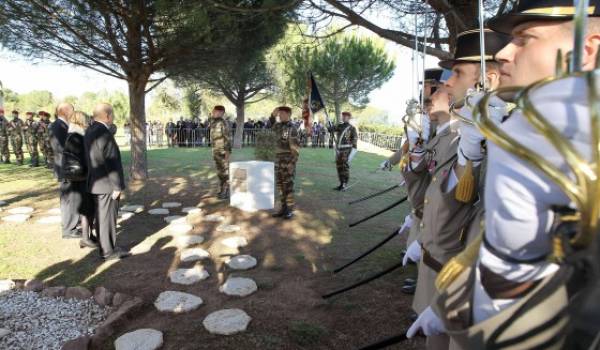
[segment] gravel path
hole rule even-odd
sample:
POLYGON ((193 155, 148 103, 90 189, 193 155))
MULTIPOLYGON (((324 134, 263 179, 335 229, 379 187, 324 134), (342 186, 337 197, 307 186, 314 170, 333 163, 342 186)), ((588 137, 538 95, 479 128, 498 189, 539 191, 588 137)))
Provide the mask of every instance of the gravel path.
POLYGON ((102 322, 107 316, 109 309, 101 307, 94 303, 93 299, 83 300, 41 297, 38 293, 14 290, 0 294, 0 328, 7 328, 11 333, 0 339, 0 349, 6 350, 13 349, 42 349, 46 350, 60 349, 62 344, 67 341, 85 334, 91 334, 94 328, 102 322))

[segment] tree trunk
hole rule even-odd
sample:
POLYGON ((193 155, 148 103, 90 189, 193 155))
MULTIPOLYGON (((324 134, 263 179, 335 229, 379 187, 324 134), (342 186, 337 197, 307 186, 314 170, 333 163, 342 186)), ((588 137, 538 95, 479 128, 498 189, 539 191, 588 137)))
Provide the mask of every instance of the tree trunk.
POLYGON ((148 79, 146 76, 140 75, 129 80, 128 84, 129 90, 130 115, 131 129, 131 138, 130 142, 131 148, 131 160, 130 175, 133 180, 144 180, 148 178, 147 157, 147 150, 146 129, 145 125, 146 121, 145 110, 145 89, 148 79))
POLYGON ((334 104, 335 117, 334 124, 337 124, 341 119, 341 110, 340 101, 337 99, 335 99, 334 104))
POLYGON ((237 126, 234 137, 233 148, 240 149, 242 148, 243 136, 244 127, 245 119, 245 95, 241 93, 235 103, 236 107, 236 120, 237 126))

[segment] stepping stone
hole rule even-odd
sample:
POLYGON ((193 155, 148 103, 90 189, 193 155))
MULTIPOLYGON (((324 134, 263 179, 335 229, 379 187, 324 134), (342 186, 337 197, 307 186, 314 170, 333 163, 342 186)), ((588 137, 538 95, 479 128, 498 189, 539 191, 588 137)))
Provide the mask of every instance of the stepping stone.
POLYGON ((3 206, 7 205, 7 202, 3 200, 0 200, 0 207, 3 206))
POLYGON ((182 251, 180 255, 180 260, 184 262, 189 262, 196 261, 208 258, 210 257, 210 253, 205 250, 201 248, 190 248, 182 251))
POLYGON ((225 218, 221 215, 216 214, 212 214, 204 217, 204 221, 211 222, 219 222, 224 221, 225 218))
POLYGON ((123 220, 127 220, 129 219, 135 215, 133 212, 123 211, 119 211, 118 216, 119 214, 119 218, 123 220))
POLYGON ((246 330, 252 318, 246 314, 243 310, 237 309, 223 309, 210 314, 203 320, 203 324, 207 331, 212 334, 225 335, 230 335, 242 332, 246 330))
POLYGON ((200 244, 204 242, 204 237, 199 235, 190 235, 188 236, 183 236, 177 237, 177 245, 181 247, 186 247, 195 245, 200 244))
POLYGON ((170 224, 185 224, 187 221, 185 216, 175 215, 171 215, 173 216, 168 216, 164 218, 165 221, 170 224))
POLYGON ((203 300, 199 297, 195 295, 187 293, 175 291, 165 291, 160 294, 154 303, 155 307, 160 311, 163 312, 182 313, 194 310, 199 307, 203 304, 203 300))
POLYGON ((249 255, 239 255, 234 257, 233 257, 226 261, 226 264, 231 268, 235 270, 247 270, 252 268, 256 266, 257 264, 257 260, 253 257, 249 255))
POLYGON ((165 208, 174 208, 181 207, 182 204, 178 202, 164 202, 163 204, 162 202, 162 207, 165 208))
POLYGON ((4 279, 6 280, 0 280, 0 293, 8 291, 14 289, 16 286, 15 282, 9 279, 4 279))
POLYGON ((247 296, 256 292, 258 288, 256 283, 253 279, 238 277, 229 277, 223 285, 219 287, 219 291, 227 295, 232 296, 236 296, 243 297, 247 296))
POLYGON ((12 332, 8 329, 4 328, 0 328, 0 339, 6 336, 7 335, 8 335, 12 332))
POLYGON ((184 213, 186 213, 189 215, 193 215, 202 213, 202 209, 201 208, 193 207, 186 207, 182 209, 183 214, 184 213))
POLYGON ((163 344, 163 333, 157 330, 151 329, 140 329, 135 331, 127 333, 121 336, 114 341, 115 350, 155 350, 160 348, 163 344))
POLYGON ((169 214, 169 210, 168 209, 160 208, 154 208, 156 209, 151 209, 147 212, 151 215, 167 215, 169 214))
POLYGON ((13 214, 15 215, 11 215, 3 217, 2 216, 2 221, 20 223, 22 223, 26 221, 30 218, 30 215, 26 214, 13 214))
POLYGON ((38 224, 43 224, 41 225, 50 224, 60 224, 62 220, 61 217, 62 216, 47 216, 49 217, 44 217, 38 220, 37 223, 38 224))
POLYGON ((221 243, 227 247, 235 249, 249 245, 248 244, 247 238, 239 236, 234 236, 236 237, 230 237, 222 240, 221 243))
POLYGON ((172 283, 186 285, 190 285, 206 279, 211 275, 207 272, 204 268, 200 266, 194 266, 196 267, 185 269, 179 269, 172 271, 169 275, 170 280, 172 283))
POLYGON ((31 214, 34 210, 34 208, 28 207, 17 207, 8 210, 8 213, 13 214, 31 214))
POLYGON ((49 210, 46 213, 51 216, 53 216, 60 215, 61 213, 61 212, 60 208, 53 208, 49 210))
POLYGON ((171 224, 167 226, 168 231, 173 234, 186 234, 192 231, 193 230, 193 226, 188 224, 171 224))
POLYGON ((130 212, 136 213, 140 213, 144 211, 144 206, 142 205, 124 205, 124 206, 120 208, 120 210, 130 212))
POLYGON ((217 226, 217 231, 222 232, 229 233, 236 232, 240 230, 240 227, 237 225, 222 225, 218 227, 217 226))

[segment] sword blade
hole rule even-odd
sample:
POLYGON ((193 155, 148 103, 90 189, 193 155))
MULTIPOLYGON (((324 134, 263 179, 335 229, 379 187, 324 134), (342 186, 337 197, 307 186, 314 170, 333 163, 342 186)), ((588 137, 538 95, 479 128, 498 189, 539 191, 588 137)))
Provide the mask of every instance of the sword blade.
POLYGON ((407 196, 383 209, 364 218, 356 222, 350 224, 349 227, 353 227, 371 219, 390 210, 406 201, 408 197, 407 196))
POLYGON ((329 293, 322 296, 323 299, 327 299, 334 296, 356 288, 372 281, 387 274, 392 272, 397 269, 403 266, 402 262, 400 262, 382 271, 363 280, 349 286, 329 293))
POLYGON ((355 200, 349 202, 348 204, 351 205, 382 195, 395 189, 400 187, 400 185, 395 185, 393 186, 380 191, 355 200))
POLYGON ((363 347, 358 350, 376 350, 388 347, 389 346, 402 342, 408 339, 405 332, 401 334, 389 337, 377 342, 363 347))
POLYGON ((388 236, 383 240, 356 258, 342 266, 336 269, 335 269, 333 273, 335 274, 341 271, 367 256, 371 253, 377 249, 382 246, 393 238, 398 234, 400 228, 396 228, 393 233, 388 236))

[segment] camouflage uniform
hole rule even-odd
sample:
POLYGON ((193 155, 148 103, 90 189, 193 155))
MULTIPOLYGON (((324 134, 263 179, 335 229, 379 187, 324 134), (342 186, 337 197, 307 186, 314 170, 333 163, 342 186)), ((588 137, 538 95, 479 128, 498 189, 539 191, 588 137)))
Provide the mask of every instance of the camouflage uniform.
POLYGON ((46 166, 51 169, 53 168, 53 157, 54 157, 52 148, 50 142, 50 131, 49 133, 51 122, 49 118, 49 113, 40 120, 40 134, 39 141, 41 146, 40 147, 44 155, 45 161, 46 166))
POLYGON ((357 143, 358 135, 355 127, 347 122, 338 124, 336 127, 332 128, 336 135, 337 144, 336 145, 336 164, 338 176, 340 183, 340 189, 347 185, 349 180, 350 174, 349 157, 352 150, 357 148, 357 143))
POLYGON ((295 203, 293 195, 294 189, 294 181, 296 164, 299 154, 299 136, 297 128, 291 121, 286 122, 280 122, 274 125, 273 132, 277 135, 276 156, 276 162, 275 167, 277 188, 281 195, 281 201, 282 209, 281 213, 292 212, 295 203))
POLYGON ((221 117, 217 118, 212 118, 210 122, 210 128, 212 143, 213 158, 216 166, 218 177, 220 181, 220 189, 219 196, 222 196, 229 191, 229 155, 231 151, 231 135, 229 125, 227 121, 221 117))
POLYGON ((8 120, 2 115, 0 118, 0 153, 2 162, 6 164, 10 162, 9 139, 8 124, 8 120))
POLYGON ((31 165, 33 167, 39 166, 39 154, 38 149, 39 131, 40 127, 38 122, 34 121, 32 117, 27 119, 24 123, 23 132, 25 142, 29 155, 30 153, 31 165))
POLYGON ((23 144, 23 130, 24 124, 22 120, 17 117, 10 121, 8 125, 9 135, 13 151, 17 160, 17 165, 23 165, 23 152, 22 148, 23 144))

